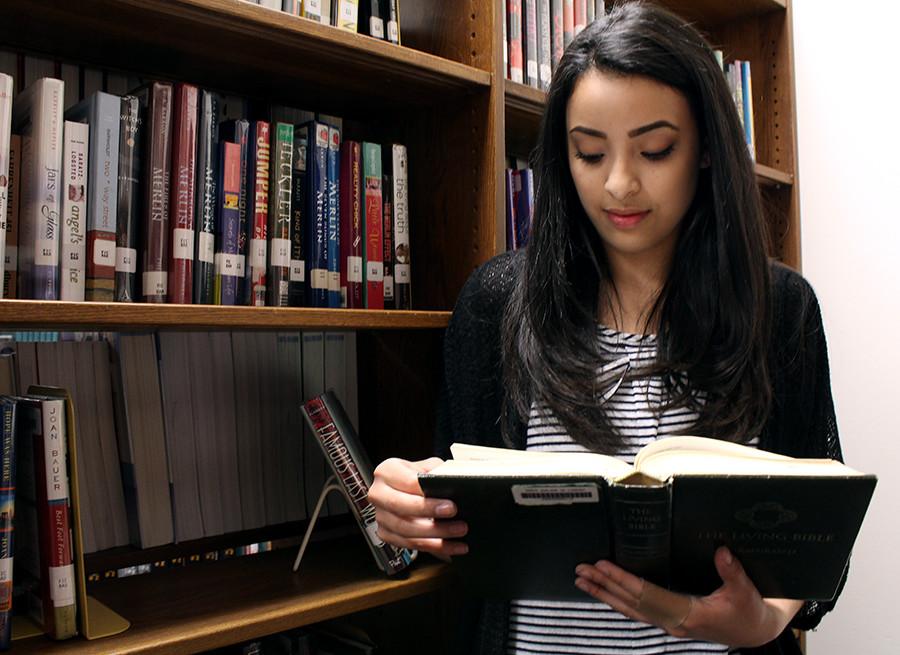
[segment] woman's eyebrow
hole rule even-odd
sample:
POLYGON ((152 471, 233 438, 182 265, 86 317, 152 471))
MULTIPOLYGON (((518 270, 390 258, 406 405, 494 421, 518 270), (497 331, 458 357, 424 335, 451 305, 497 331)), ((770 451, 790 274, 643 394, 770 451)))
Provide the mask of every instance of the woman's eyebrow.
MULTIPOLYGON (((660 120, 634 129, 628 132, 628 136, 632 138, 636 137, 656 129, 667 128, 678 131, 678 127, 666 120, 660 120)), ((608 138, 605 132, 584 126, 576 126, 570 129, 570 133, 580 132, 587 135, 605 139, 608 138)))

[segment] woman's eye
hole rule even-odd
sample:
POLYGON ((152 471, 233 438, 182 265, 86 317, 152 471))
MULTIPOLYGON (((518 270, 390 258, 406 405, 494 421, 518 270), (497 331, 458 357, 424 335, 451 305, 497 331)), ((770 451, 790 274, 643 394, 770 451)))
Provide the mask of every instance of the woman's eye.
POLYGON ((664 159, 670 155, 674 149, 674 144, 662 150, 650 152, 643 152, 642 155, 647 159, 653 161, 658 161, 664 159))
POLYGON ((576 151, 576 158, 580 159, 588 163, 594 163, 598 162, 602 159, 604 155, 602 153, 598 154, 589 154, 576 151))

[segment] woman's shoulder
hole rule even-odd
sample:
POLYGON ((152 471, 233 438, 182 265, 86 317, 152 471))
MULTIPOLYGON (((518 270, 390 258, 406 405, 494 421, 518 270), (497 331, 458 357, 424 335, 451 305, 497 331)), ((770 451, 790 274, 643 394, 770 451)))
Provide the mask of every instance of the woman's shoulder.
POLYGON ((489 316, 502 314, 513 287, 517 283, 524 260, 524 251, 518 250, 499 254, 480 266, 471 274, 460 293, 456 303, 455 314, 475 313, 480 316, 489 316))
POLYGON ((775 335, 779 337, 795 336, 811 329, 818 331, 821 327, 821 316, 819 304, 814 289, 805 277, 795 270, 779 262, 773 261, 770 265, 771 284, 774 314, 775 335))

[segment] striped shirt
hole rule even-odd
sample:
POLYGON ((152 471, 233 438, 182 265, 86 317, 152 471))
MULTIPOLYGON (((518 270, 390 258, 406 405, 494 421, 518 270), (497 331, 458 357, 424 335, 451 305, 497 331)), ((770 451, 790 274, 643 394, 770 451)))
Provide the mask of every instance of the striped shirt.
MULTIPOLYGON (((532 655, 536 653, 594 654, 598 655, 723 654, 729 652, 726 646, 670 636, 662 629, 629 619, 602 602, 591 600, 581 602, 519 599, 511 601, 508 652, 512 655, 532 655)), ((600 347, 608 363, 599 370, 595 387, 598 401, 605 403, 611 423, 623 435, 625 444, 617 456, 631 464, 640 448, 662 436, 688 433, 697 419, 697 414, 684 408, 658 412, 663 400, 664 388, 662 378, 646 377, 622 382, 627 372, 633 373, 654 360, 656 353, 656 335, 637 335, 601 328, 598 332, 600 347)), ((527 428, 526 449, 565 452, 582 452, 586 449, 573 441, 550 410, 533 404, 527 428)))

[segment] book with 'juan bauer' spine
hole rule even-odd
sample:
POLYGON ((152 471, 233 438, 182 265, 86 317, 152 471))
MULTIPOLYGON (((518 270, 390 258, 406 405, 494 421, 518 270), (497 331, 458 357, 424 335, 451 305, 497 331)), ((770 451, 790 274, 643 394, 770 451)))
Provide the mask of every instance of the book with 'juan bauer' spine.
POLYGON ((366 453, 342 405, 332 391, 327 392, 306 401, 302 407, 304 416, 333 473, 345 491, 353 514, 365 534, 367 542, 380 569, 389 575, 399 573, 408 567, 416 556, 416 551, 396 547, 381 540, 377 533, 375 509, 368 500, 368 492, 373 482, 373 469, 366 453))

